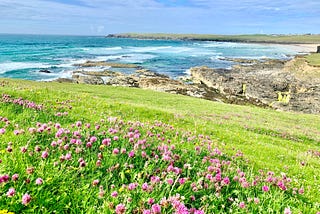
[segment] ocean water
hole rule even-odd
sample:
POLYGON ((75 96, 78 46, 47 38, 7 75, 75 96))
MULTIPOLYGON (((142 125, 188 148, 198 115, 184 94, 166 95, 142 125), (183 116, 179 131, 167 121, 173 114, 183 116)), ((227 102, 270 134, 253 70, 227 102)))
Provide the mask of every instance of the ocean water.
MULTIPOLYGON (((228 68, 232 66, 233 62, 222 60, 224 58, 238 58, 261 59, 265 58, 286 59, 298 54, 298 50, 290 46, 239 43, 217 42, 150 40, 126 39, 83 36, 59 36, 37 35, 0 35, 0 77, 17 78, 42 81, 52 80, 61 77, 70 78, 73 71, 79 69, 75 64, 84 62, 88 60, 97 61, 109 61, 123 63, 133 63, 156 72, 168 75, 173 78, 185 75, 190 67, 206 65, 215 68, 228 68), (42 68, 51 71, 51 73, 45 73, 39 72, 42 68)), ((99 67, 90 69, 94 70, 102 70, 108 67, 99 67)), ((125 72, 133 72, 126 69, 118 69, 118 71, 125 72)))

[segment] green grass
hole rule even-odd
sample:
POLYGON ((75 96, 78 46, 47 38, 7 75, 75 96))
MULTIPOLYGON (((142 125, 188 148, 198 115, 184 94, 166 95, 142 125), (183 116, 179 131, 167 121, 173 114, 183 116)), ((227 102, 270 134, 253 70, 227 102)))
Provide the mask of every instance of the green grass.
MULTIPOLYGON (((231 156, 240 149, 244 155, 249 169, 256 171, 260 169, 273 171, 279 174, 283 172, 293 179, 295 185, 305 187, 304 199, 298 202, 292 200, 292 204, 298 203, 295 209, 307 213, 313 213, 320 210, 319 204, 320 192, 320 157, 311 155, 310 151, 320 152, 320 116, 296 113, 280 112, 255 107, 231 105, 183 96, 131 88, 85 85, 54 83, 34 82, 18 80, 1 80, 0 88, 1 94, 8 94, 16 98, 21 97, 49 107, 43 112, 36 112, 13 105, 0 102, 0 116, 6 116, 11 120, 12 125, 17 124, 24 128, 32 126, 36 122, 45 123, 56 120, 62 125, 67 125, 80 120, 92 123, 108 116, 119 117, 126 121, 140 121, 146 123, 157 121, 172 125, 181 132, 191 132, 193 136, 201 134, 210 136, 214 144, 223 149, 227 156, 231 156), (55 117, 54 113, 68 111, 68 117, 55 117)), ((14 144, 24 140, 25 138, 8 134, 5 138, 0 138, 3 152, 6 144, 11 140, 14 144)), ((94 204, 91 198, 87 198, 81 203, 81 199, 74 201, 80 207, 88 207, 82 203, 94 204)), ((177 147, 183 150, 193 148, 193 145, 181 145, 176 143, 177 147)), ((57 183, 51 182, 49 188, 56 189, 58 195, 59 190, 55 185, 61 181, 56 180, 57 183)), ((273 208, 280 206, 274 195, 270 200, 275 200, 273 208)), ((7 168, 0 164, 0 175, 7 168)), ((47 200, 42 194, 37 197, 47 200)), ((67 196, 63 200, 71 203, 67 196)), ((22 207, 16 206, 17 211, 22 207)), ((54 203, 55 198, 49 204, 54 203)), ((21 162, 26 160, 21 158, 21 162)), ((69 188, 77 188, 73 186, 69 188)))
POLYGON ((314 53, 309 55, 308 55, 304 58, 306 58, 308 63, 310 64, 308 65, 320 67, 320 53, 314 53))
POLYGON ((203 34, 179 34, 149 33, 148 34, 142 33, 124 33, 122 34, 115 34, 116 36, 125 37, 139 38, 144 39, 184 39, 189 40, 189 39, 193 40, 216 41, 221 41, 244 42, 250 42, 273 43, 285 43, 290 44, 299 43, 304 44, 306 43, 315 44, 319 43, 320 39, 320 34, 306 35, 268 35, 264 34, 234 35, 225 35, 203 34))

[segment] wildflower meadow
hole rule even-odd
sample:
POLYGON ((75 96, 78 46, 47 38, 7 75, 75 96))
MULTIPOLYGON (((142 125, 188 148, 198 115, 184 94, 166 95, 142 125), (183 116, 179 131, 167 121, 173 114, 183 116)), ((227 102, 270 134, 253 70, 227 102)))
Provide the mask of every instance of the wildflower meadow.
MULTIPOLYGON (((308 172, 315 173, 311 183, 305 180, 313 177, 303 177, 299 174, 283 168, 269 166, 261 167, 248 157, 237 145, 227 146, 233 142, 222 139, 208 131, 211 127, 207 126, 203 133, 195 128, 197 124, 180 125, 187 122, 177 116, 173 119, 165 113, 154 109, 154 115, 146 118, 146 108, 136 113, 131 109, 141 108, 132 104, 126 111, 119 104, 95 95, 89 96, 83 92, 76 94, 63 91, 52 91, 47 88, 36 88, 27 84, 23 87, 19 84, 4 81, 0 87, 3 92, 0 99, 0 214, 15 213, 137 213, 149 214, 172 213, 192 213, 196 214, 207 213, 320 213, 320 207, 317 192, 319 165, 309 165, 320 161, 318 144, 311 142, 312 146, 305 151, 306 159, 295 161, 297 170, 312 167, 308 172)), ((257 152, 255 159, 260 159, 257 152)))

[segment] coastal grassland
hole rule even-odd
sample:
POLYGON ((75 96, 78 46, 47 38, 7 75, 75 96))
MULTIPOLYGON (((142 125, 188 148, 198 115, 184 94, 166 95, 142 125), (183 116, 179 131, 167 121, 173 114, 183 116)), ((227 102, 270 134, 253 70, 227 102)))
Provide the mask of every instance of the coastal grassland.
MULTIPOLYGON (((249 211, 255 213, 282 212, 289 206, 292 212, 315 213, 320 210, 320 116, 316 115, 282 112, 248 106, 231 105, 183 96, 132 88, 10 80, 0 80, 1 94, 10 95, 9 102, 0 101, 0 117, 7 117, 11 124, 4 125, 4 119, 0 124, 0 129, 5 126, 6 132, 0 135, 0 150, 1 154, 0 175, 18 173, 24 182, 0 183, 0 209, 8 209, 15 212, 50 213, 54 211, 58 213, 113 213, 115 209, 120 214, 123 205, 127 212, 133 212, 136 206, 157 210, 161 197, 178 193, 186 198, 184 204, 191 205, 208 213, 245 213, 249 211), (207 191, 196 185, 197 190, 186 188, 192 183, 188 179, 185 186, 178 184, 179 178, 194 176, 195 182, 206 182, 205 173, 202 178, 197 172, 206 172, 205 151, 207 147, 202 136, 208 136, 213 147, 217 146, 224 155, 218 157, 231 161, 231 168, 222 174, 230 176, 230 186, 222 186, 221 197, 213 195, 218 189, 207 191), (178 176, 172 172, 158 177, 164 182, 156 184, 145 181, 150 173, 156 177, 158 170, 167 169, 165 162, 152 159, 152 153, 158 152, 157 148, 170 140, 177 149, 170 151, 176 153, 176 167, 184 168, 178 157, 195 168, 178 176), (121 122, 113 122, 115 117, 125 121, 140 121, 130 126, 140 131, 139 135, 147 136, 147 142, 154 142, 155 146, 151 151, 145 150, 150 157, 147 166, 132 144, 128 144, 128 139, 120 135, 123 125, 127 131, 130 125, 126 126, 121 122), (52 146, 52 142, 58 138, 53 123, 81 133, 84 145, 79 154, 72 149, 74 145, 61 141, 62 145, 52 146), (238 182, 233 180, 236 176, 241 177, 244 170, 250 184, 259 170, 270 171, 279 176, 276 183, 264 183, 259 180, 257 188, 253 187, 247 188, 245 181, 238 182), (108 144, 97 146, 93 137, 99 138, 97 142, 102 141, 104 134, 99 133, 100 125, 109 127, 106 131, 114 139, 120 136, 119 140, 113 140, 111 145, 112 149, 128 148, 123 155, 116 156, 115 150, 108 151, 108 144), (36 110, 11 100, 21 98, 43 106, 36 110), (106 159, 101 158, 102 162, 112 168, 96 168, 97 152, 101 152, 106 159), (292 185, 297 189, 280 190, 286 177, 290 177, 292 185), (140 190, 143 182, 153 185, 153 191, 146 193, 140 190), (18 193, 12 199, 5 196, 13 185, 18 193), (21 205, 21 197, 26 193, 30 194, 31 202, 25 194, 25 205, 21 205), (78 125, 77 121, 91 124, 91 128, 78 125), (251 198, 260 198, 260 204, 249 202, 251 198), (24 156, 20 149, 24 146, 29 148, 24 156), (74 158, 69 161, 66 157, 69 150, 74 158), (151 138, 147 132, 152 132, 160 138, 151 138), (147 203, 149 197, 154 198, 156 202, 147 203), (44 125, 51 126, 53 131, 47 131, 44 125), (42 177, 44 182, 36 181, 36 177, 42 177), (145 130, 139 123, 152 128, 145 130), (189 200, 191 196, 196 196, 196 201, 189 200), (174 126, 174 131, 164 123, 174 126), (131 168, 127 165, 133 164, 136 168, 131 168), (298 195, 298 189, 305 193, 298 195), (29 127, 37 127, 33 132, 29 127), (105 189, 99 190, 99 184, 105 189), (102 197, 97 199, 99 193, 102 197), (128 187, 123 187, 124 182, 128 187)), ((162 209, 169 213, 174 211, 172 207, 166 208, 162 205, 162 209)), ((175 199, 175 203, 182 203, 183 199, 175 199)), ((62 137, 69 134, 61 133, 62 137)))
POLYGON ((194 40, 213 41, 244 42, 248 42, 269 43, 293 44, 315 44, 319 43, 320 39, 320 35, 316 34, 304 35, 270 35, 262 34, 228 35, 201 34, 176 34, 154 33, 125 33, 121 34, 112 34, 108 36, 119 37, 135 38, 144 39, 171 39, 194 40))
POLYGON ((310 54, 305 57, 307 61, 309 64, 309 65, 313 66, 320 67, 320 53, 313 53, 311 54, 310 54))

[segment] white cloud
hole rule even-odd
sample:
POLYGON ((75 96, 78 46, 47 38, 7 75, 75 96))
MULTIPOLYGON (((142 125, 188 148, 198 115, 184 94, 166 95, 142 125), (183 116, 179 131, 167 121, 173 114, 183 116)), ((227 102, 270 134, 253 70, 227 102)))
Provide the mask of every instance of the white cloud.
POLYGON ((286 24, 292 26, 292 29, 299 29, 300 25, 307 29, 316 31, 315 21, 320 13, 320 1, 306 0, 259 0, 185 0, 190 3, 179 6, 171 7, 158 0, 81 0, 82 4, 78 5, 74 4, 66 4, 60 3, 56 0, 0 0, 0 33, 5 32, 40 33, 44 31, 50 33, 87 34, 91 33, 98 34, 121 32, 184 32, 207 33, 236 33, 241 31, 252 32, 259 32, 262 27, 265 32, 270 32, 272 28, 281 30, 286 24))

